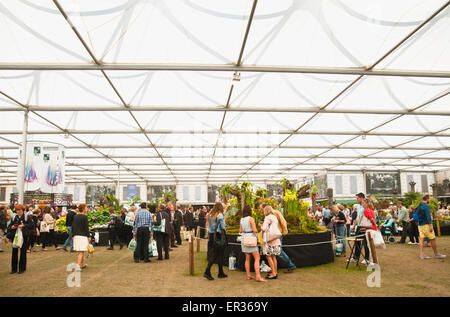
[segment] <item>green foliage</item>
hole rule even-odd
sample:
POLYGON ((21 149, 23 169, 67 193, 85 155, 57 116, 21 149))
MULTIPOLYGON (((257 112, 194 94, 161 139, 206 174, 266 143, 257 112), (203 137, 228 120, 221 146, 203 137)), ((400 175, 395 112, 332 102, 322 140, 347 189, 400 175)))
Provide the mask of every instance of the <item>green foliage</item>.
POLYGON ((97 207, 95 212, 87 212, 86 215, 88 219, 89 224, 89 228, 92 228, 93 225, 106 225, 109 220, 109 213, 108 208, 102 207, 97 207))
POLYGON ((68 233, 68 231, 66 225, 66 218, 64 217, 59 219, 55 222, 56 228, 57 226, 57 231, 63 233, 68 233))
POLYGON ((276 182, 276 184, 281 184, 283 189, 283 191, 292 190, 294 190, 295 186, 286 178, 284 178, 276 182))
POLYGON ((123 206, 124 205, 120 204, 120 200, 113 195, 111 194, 106 194, 105 197, 106 198, 108 202, 107 207, 113 207, 116 212, 120 211, 123 207, 123 206))
POLYGON ((133 196, 129 198, 127 202, 129 206, 130 205, 131 206, 141 203, 141 200, 139 196, 133 197, 135 196, 133 196))
POLYGON ((268 196, 267 190, 262 188, 258 188, 256 191, 255 195, 260 198, 267 198, 268 196))
MULTIPOLYGON (((430 202, 429 204, 431 213, 433 213, 437 211, 438 209, 438 201, 433 197, 430 198, 430 202)), ((422 197, 420 194, 420 197, 414 201, 413 202, 412 204, 414 208, 418 208, 417 207, 422 201, 422 197)))
POLYGON ((241 217, 240 213, 237 213, 233 215, 231 214, 226 217, 225 216, 226 229, 226 233, 229 234, 239 234, 240 225, 240 221, 241 217))
POLYGON ((415 202, 420 200, 421 202, 422 196, 423 195, 417 192, 408 192, 404 194, 404 198, 403 203, 405 206, 409 206, 415 202))

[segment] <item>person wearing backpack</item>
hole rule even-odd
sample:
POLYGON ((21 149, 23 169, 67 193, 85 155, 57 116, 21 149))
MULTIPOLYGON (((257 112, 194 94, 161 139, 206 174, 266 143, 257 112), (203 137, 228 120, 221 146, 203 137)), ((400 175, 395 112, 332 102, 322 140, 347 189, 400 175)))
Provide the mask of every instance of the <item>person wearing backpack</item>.
POLYGON ((110 207, 109 210, 110 216, 108 224, 109 234, 109 239, 110 247, 106 250, 113 250, 114 248, 114 243, 117 241, 119 244, 121 250, 123 248, 123 244, 120 238, 120 234, 124 224, 121 218, 117 215, 115 213, 114 207, 110 207))
POLYGON ((431 257, 424 255, 423 246, 425 238, 429 239, 436 259, 442 259, 446 257, 446 255, 440 254, 438 253, 436 243, 436 238, 434 233, 429 204, 430 200, 430 196, 427 194, 423 196, 423 200, 416 209, 416 213, 418 217, 419 221, 419 237, 420 237, 419 241, 420 259, 428 259, 431 257))

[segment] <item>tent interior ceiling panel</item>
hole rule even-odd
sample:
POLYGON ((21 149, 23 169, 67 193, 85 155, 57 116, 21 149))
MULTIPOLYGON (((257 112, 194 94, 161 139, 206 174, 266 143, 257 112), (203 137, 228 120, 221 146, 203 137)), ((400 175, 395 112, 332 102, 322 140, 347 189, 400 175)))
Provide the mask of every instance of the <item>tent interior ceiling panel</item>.
POLYGON ((209 0, 182 1, 74 0, 35 1, 21 0, 0 2, 0 36, 5 44, 0 52, 0 183, 15 183, 24 123, 24 113, 28 113, 27 140, 58 143, 66 147, 66 174, 68 183, 112 183, 120 177, 121 182, 190 183, 197 182, 222 183, 246 180, 272 182, 284 177, 293 179, 326 171, 401 170, 412 172, 432 172, 450 167, 450 48, 450 2, 442 0, 352 1, 332 0, 231 1, 209 0))

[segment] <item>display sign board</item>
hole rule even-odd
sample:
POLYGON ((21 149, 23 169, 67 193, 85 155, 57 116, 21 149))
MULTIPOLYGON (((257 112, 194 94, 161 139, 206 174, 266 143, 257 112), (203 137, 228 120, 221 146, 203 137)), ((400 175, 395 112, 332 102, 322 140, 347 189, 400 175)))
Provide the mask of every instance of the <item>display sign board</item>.
POLYGON ((401 194, 400 173, 366 173, 366 194, 372 194, 376 195, 377 194, 386 195, 390 196, 394 194, 401 194))
POLYGON ((128 184, 127 187, 127 199, 133 198, 138 196, 137 193, 137 185, 135 184, 128 184))

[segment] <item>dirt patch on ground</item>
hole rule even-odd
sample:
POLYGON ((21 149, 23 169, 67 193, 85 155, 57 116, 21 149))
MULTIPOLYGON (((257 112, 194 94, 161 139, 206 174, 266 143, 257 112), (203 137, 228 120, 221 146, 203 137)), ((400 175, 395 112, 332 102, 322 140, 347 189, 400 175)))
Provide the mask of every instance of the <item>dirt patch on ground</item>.
MULTIPOLYGON (((377 250, 381 268, 381 288, 368 288, 366 280, 371 272, 360 270, 353 265, 346 271, 344 258, 337 258, 335 262, 320 266, 297 269, 293 274, 287 274, 281 271, 277 280, 271 280, 264 284, 253 281, 247 281, 245 272, 225 270, 229 278, 209 281, 202 277, 206 264, 206 242, 202 240, 201 251, 195 255, 195 276, 188 276, 188 247, 187 242, 170 253, 170 260, 158 261, 153 257, 151 263, 134 263, 131 251, 126 249, 109 251, 104 247, 97 247, 94 257, 88 259, 89 267, 81 272, 81 287, 69 288, 65 282, 70 272, 66 271, 67 265, 76 261, 76 254, 52 249, 28 254, 27 273, 20 275, 10 275, 11 248, 7 246, 4 253, 0 253, 0 284, 5 287, 0 288, 0 297, 15 296, 135 296, 204 297, 214 296, 223 297, 262 297, 285 296, 289 297, 312 296, 450 296, 450 237, 442 237, 437 240, 439 252, 448 255, 448 259, 440 260, 434 259, 420 260, 418 256, 418 246, 403 244, 388 245, 386 250, 377 250)), ((217 276, 218 270, 216 264, 212 270, 213 276, 217 276)), ((432 248, 426 248, 426 253, 432 257, 432 248)))

